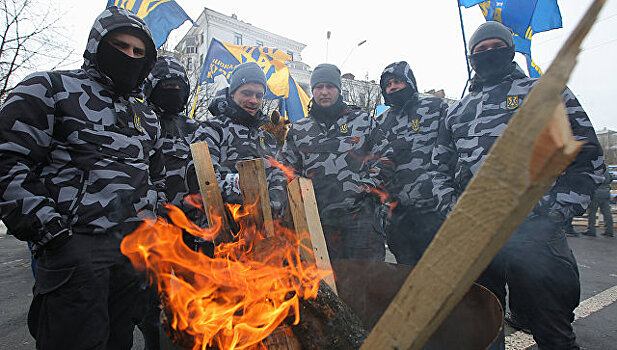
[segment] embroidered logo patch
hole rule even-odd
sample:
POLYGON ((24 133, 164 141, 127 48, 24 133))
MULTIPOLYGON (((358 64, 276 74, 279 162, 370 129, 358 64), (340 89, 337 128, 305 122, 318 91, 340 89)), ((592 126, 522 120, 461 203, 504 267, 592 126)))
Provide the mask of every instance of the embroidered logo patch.
POLYGON ((136 112, 134 115, 133 121, 135 129, 142 133, 144 132, 143 127, 141 123, 141 120, 138 114, 136 112))
POLYGON ((263 137, 259 137, 259 140, 260 146, 263 150, 267 150, 266 149, 265 141, 263 137))
POLYGON ((348 127, 346 123, 342 125, 341 124, 340 131, 343 135, 344 134, 348 133, 348 127))
POLYGON ((411 120, 411 129, 415 132, 417 132, 420 128, 419 123, 419 119, 415 119, 411 120))
POLYGON ((519 101, 519 97, 517 96, 508 96, 506 102, 506 108, 509 110, 513 110, 519 107, 520 102, 519 101))

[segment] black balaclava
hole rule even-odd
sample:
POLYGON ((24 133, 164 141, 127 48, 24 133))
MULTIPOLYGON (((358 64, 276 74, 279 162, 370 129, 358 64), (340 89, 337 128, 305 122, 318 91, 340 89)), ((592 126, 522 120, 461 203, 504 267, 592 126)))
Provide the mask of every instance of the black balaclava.
POLYGON ((472 34, 469 44, 469 49, 472 53, 469 57, 470 64, 478 76, 486 83, 494 83, 512 72, 515 66, 513 62, 514 56, 514 45, 511 31, 501 23, 494 21, 488 21, 479 26, 477 30, 472 34), (483 51, 473 54, 474 48, 481 42, 488 39, 501 39, 507 46, 502 48, 483 51))
POLYGON ((188 100, 189 94, 188 87, 182 79, 178 78, 173 78, 171 79, 167 79, 159 82, 149 95, 148 100, 160 108, 166 113, 175 114, 181 112, 184 108, 188 100), (180 86, 180 88, 171 87, 176 85, 180 86))
MULTIPOLYGON (((114 85, 114 89, 119 95, 124 95, 137 88, 147 75, 147 70, 146 65, 149 60, 147 56, 140 58, 134 58, 127 55, 114 47, 103 38, 98 47, 97 54, 97 60, 100 70, 112 80, 114 85)), ((124 27, 115 30, 107 34, 106 37, 113 32, 118 31, 136 36, 141 38, 145 33, 136 28, 124 27)))
POLYGON ((515 54, 514 47, 504 47, 502 48, 488 50, 476 53, 469 56, 471 66, 479 77, 483 80, 488 83, 496 82, 511 73, 515 66, 514 67, 513 59, 515 54))
POLYGON ((403 89, 388 94, 389 100, 393 108, 402 108, 411 101, 413 101, 415 96, 417 92, 415 91, 407 84, 403 89))

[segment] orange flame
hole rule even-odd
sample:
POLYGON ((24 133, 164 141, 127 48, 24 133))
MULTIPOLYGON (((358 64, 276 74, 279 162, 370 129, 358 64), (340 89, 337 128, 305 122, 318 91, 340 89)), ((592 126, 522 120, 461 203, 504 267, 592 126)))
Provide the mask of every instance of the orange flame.
MULTIPOLYGON (((161 218, 145 221, 136 231, 124 238, 121 245, 121 252, 127 256, 138 270, 147 270, 152 281, 163 296, 170 327, 193 338, 195 350, 215 346, 221 349, 241 349, 265 347, 261 341, 273 332, 289 315, 293 315, 295 325, 299 322, 299 298, 316 298, 320 280, 329 273, 317 269, 315 265, 299 261, 299 240, 294 232, 275 223, 276 237, 266 239, 253 225, 241 225, 236 242, 220 244, 216 247, 213 258, 191 250, 183 243, 182 230, 207 240, 215 239, 221 225, 210 228, 200 228, 185 217, 181 210, 171 205, 166 205, 171 223, 161 218)), ((240 220, 248 214, 237 206, 230 208, 234 218, 240 220)))
POLYGON ((271 165, 282 170, 285 175, 286 175, 288 182, 292 181, 296 176, 294 169, 281 163, 275 159, 271 157, 267 158, 267 159, 270 165, 271 165))

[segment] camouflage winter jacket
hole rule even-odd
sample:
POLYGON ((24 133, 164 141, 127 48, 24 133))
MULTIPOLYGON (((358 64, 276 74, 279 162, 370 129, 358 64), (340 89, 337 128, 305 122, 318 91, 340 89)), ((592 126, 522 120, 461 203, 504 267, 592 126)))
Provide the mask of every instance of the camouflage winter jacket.
MULTIPOLYGON (((184 197, 191 194, 199 194, 199 185, 189 144, 206 141, 206 130, 202 124, 180 113, 166 113, 158 106, 151 104, 153 109, 159 117, 162 130, 162 136, 163 144, 162 151, 164 155, 166 172, 166 196, 170 203, 184 209, 191 209, 191 205, 184 202, 184 197)), ((171 57, 160 57, 148 77, 143 91, 148 96, 161 81, 169 79, 182 79, 188 88, 189 82, 184 68, 180 62, 171 57)))
POLYGON ((373 150, 386 147, 382 143, 386 140, 378 135, 376 119, 355 107, 346 106, 341 115, 329 127, 314 116, 314 110, 310 111, 308 117, 301 119, 293 124, 288 132, 282 152, 282 162, 293 168, 296 175, 308 178, 312 180, 319 211, 322 217, 353 212, 357 210, 357 203, 367 196, 366 188, 381 188, 389 175, 386 163, 373 150))
MULTIPOLYGON (((485 159, 492 145, 505 128, 511 117, 518 108, 537 80, 527 77, 517 64, 515 70, 496 85, 484 86, 475 77, 471 84, 470 93, 449 109, 447 117, 441 125, 432 159, 432 166, 435 170, 433 179, 435 183, 434 191, 439 200, 439 207, 446 213, 450 211, 458 198, 485 159)), ((567 168, 533 210, 532 214, 546 214, 550 211, 559 211, 566 219, 582 214, 590 202, 590 198, 598 184, 602 182, 604 169, 604 158, 594 130, 586 114, 571 91, 566 88, 563 96, 575 140, 586 142, 574 161, 567 168)))
MULTIPOLYGON (((437 136, 439 121, 445 118, 448 106, 442 99, 435 97, 418 97, 418 93, 403 106, 392 106, 377 119, 387 140, 387 149, 376 151, 394 163, 395 169, 394 175, 387 187, 388 192, 399 200, 400 204, 420 208, 434 208, 436 204, 432 191, 433 184, 428 174, 432 152, 437 136)), ((397 62, 387 67, 382 74, 383 78, 388 75, 393 75, 405 81, 413 90, 417 91, 415 79, 412 70, 406 62, 397 62)), ((382 94, 386 97, 385 83, 382 79, 382 94)))
MULTIPOLYGON (((159 123, 153 111, 132 93, 121 97, 114 93, 112 81, 98 70, 96 52, 102 37, 115 28, 129 26, 141 29, 151 38, 150 32, 142 20, 125 10, 106 9, 97 19, 90 34, 82 68, 77 70, 42 72, 32 74, 19 83, 7 98, 0 112, 0 211, 10 233, 22 240, 38 241, 46 234, 53 235, 68 226, 76 233, 101 234, 120 230, 123 235, 144 217, 151 216, 157 207, 157 202, 165 201, 164 188, 164 167, 159 123)), ((152 57, 149 70, 157 57, 152 57)))
POLYGON ((230 203, 242 203, 242 198, 239 192, 235 191, 227 175, 239 173, 236 165, 238 161, 260 158, 264 158, 271 205, 274 215, 280 215, 283 207, 286 202, 286 194, 285 190, 286 180, 282 171, 269 163, 268 158, 276 159, 278 147, 274 136, 261 128, 269 119, 260 111, 253 117, 244 119, 242 115, 246 116, 228 95, 228 87, 217 92, 215 97, 209 105, 209 111, 215 116, 205 122, 207 133, 207 141, 218 182, 225 202, 230 203))

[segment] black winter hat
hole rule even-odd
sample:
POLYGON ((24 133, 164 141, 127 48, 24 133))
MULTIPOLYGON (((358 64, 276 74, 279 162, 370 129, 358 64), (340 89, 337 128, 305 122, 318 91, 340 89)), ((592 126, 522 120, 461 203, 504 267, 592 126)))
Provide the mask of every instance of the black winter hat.
POLYGON ((475 46, 482 41, 488 39, 493 39, 495 38, 503 40, 510 48, 514 46, 512 35, 512 33, 509 28, 498 22, 494 21, 488 21, 479 26, 476 30, 472 35, 469 41, 469 52, 472 53, 475 46))
POLYGON ((229 92, 231 94, 241 86, 248 83, 257 83, 263 85, 265 90, 267 87, 267 83, 266 78, 262 70, 257 63, 253 62, 246 62, 235 67, 231 75, 230 81, 229 92))
POLYGON ((317 66, 313 71, 310 78, 311 90, 319 83, 330 83, 334 85, 341 91, 341 73, 338 67, 332 64, 322 63, 317 66))

